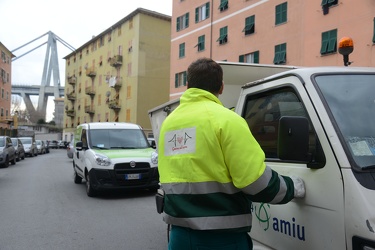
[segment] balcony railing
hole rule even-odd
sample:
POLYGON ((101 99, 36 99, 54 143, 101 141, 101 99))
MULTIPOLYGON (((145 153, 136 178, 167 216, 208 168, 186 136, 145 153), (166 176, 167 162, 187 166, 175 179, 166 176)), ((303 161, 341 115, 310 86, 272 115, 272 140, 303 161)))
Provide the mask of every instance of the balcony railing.
POLYGON ((96 113, 95 112, 94 107, 90 106, 92 105, 88 105, 86 106, 85 107, 85 113, 92 114, 96 113))
POLYGON ((75 92, 71 92, 71 93, 66 94, 68 100, 73 101, 74 101, 76 100, 76 96, 75 92))
POLYGON ((117 111, 121 109, 121 103, 120 105, 121 101, 118 99, 112 99, 114 100, 109 100, 108 105, 109 108, 112 109, 117 110, 117 111))
POLYGON ((90 86, 85 88, 85 92, 87 95, 94 96, 95 94, 95 90, 93 86, 90 86))
POLYGON ((116 89, 117 90, 119 90, 121 88, 122 84, 122 77, 116 77, 114 81, 115 82, 110 82, 110 87, 112 87, 116 89))
POLYGON ((66 115, 70 117, 74 117, 75 115, 75 111, 73 110, 66 110, 66 115))
POLYGON ((68 76, 68 83, 72 85, 75 85, 77 80, 78 79, 74 76, 70 76, 69 78, 68 76))
POLYGON ((122 65, 122 56, 120 55, 115 55, 117 56, 112 57, 110 61, 110 65, 114 67, 118 67, 122 65))
POLYGON ((86 69, 86 76, 93 77, 97 76, 96 75, 96 71, 95 67, 90 67, 86 69))

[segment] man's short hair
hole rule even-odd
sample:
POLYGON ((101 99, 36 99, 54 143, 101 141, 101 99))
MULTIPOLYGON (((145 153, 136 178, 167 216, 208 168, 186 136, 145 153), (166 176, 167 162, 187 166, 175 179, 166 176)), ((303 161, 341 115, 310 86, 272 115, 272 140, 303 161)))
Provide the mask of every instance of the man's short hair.
POLYGON ((188 88, 197 88, 205 90, 215 94, 219 93, 221 87, 223 82, 223 71, 220 65, 211 59, 209 58, 201 58, 191 63, 188 68, 187 75, 188 88))

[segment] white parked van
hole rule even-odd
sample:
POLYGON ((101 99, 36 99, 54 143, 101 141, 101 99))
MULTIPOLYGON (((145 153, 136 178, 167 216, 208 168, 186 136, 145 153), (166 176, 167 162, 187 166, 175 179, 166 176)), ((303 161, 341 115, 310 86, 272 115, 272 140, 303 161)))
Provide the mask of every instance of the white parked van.
POLYGON ((87 123, 79 125, 76 130, 74 138, 75 144, 75 151, 73 158, 74 182, 81 183, 82 179, 86 179, 86 190, 88 196, 95 196, 99 190, 118 189, 125 189, 142 188, 156 190, 159 186, 159 178, 157 166, 157 154, 154 148, 151 147, 142 129, 139 125, 128 123, 102 122, 100 123, 87 123))

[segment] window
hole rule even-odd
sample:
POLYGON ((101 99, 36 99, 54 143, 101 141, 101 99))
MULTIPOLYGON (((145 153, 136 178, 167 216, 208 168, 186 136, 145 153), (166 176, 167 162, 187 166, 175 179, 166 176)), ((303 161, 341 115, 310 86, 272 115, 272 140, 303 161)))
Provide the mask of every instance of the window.
POLYGON ((185 57, 185 43, 181 43, 183 44, 179 44, 179 58, 185 57))
POLYGON ((195 9, 195 22, 197 23, 206 19, 209 18, 210 10, 210 4, 208 1, 207 3, 195 9))
POLYGON ((322 55, 336 52, 337 50, 337 29, 336 29, 334 30, 333 30, 325 32, 322 33, 322 43, 320 52, 321 54, 322 55))
POLYGON ((254 52, 242 55, 239 56, 239 62, 250 63, 259 63, 259 51, 256 51, 254 52))
POLYGON ((205 35, 201 35, 203 36, 199 36, 198 39, 198 44, 194 47, 198 47, 198 51, 203 51, 205 48, 205 35))
POLYGON ((336 5, 338 4, 338 0, 322 0, 322 1, 321 5, 323 10, 323 14, 325 15, 329 13, 329 7, 334 6, 332 5, 336 5))
POLYGON ((217 38, 217 42, 219 42, 219 44, 223 44, 227 43, 227 37, 228 39, 227 32, 228 32, 227 25, 226 27, 220 28, 220 35, 218 39, 217 38))
POLYGON ((243 30, 241 31, 246 33, 244 34, 246 35, 253 34, 255 31, 255 15, 248 17, 245 19, 245 26, 243 30))
POLYGON ((176 31, 179 31, 184 29, 188 27, 189 25, 189 13, 184 14, 186 15, 181 16, 176 19, 176 31))
POLYGON ((184 72, 182 72, 175 74, 175 88, 181 87, 182 86, 186 86, 187 78, 187 74, 185 70, 184 72))
POLYGON ((375 43, 375 17, 374 19, 374 26, 373 35, 372 42, 375 43))
POLYGON ((224 11, 224 10, 228 9, 228 0, 221 0, 221 2, 219 6, 220 11, 224 11))
POLYGON ((126 109, 126 122, 130 122, 131 120, 131 110, 130 109, 126 109))
POLYGON ((127 99, 130 99, 131 97, 131 86, 127 86, 127 99))
POLYGON ((275 49, 274 64, 285 64, 286 62, 286 43, 282 44, 280 44, 275 46, 275 49))
POLYGON ((324 166, 325 159, 315 132, 313 126, 310 121, 306 110, 296 94, 292 88, 282 88, 280 89, 274 90, 247 97, 245 103, 244 113, 242 114, 254 136, 264 151, 267 158, 278 158, 278 142, 279 121, 282 116, 306 117, 309 121, 310 126, 309 147, 309 152, 316 163, 324 166))
POLYGON ((276 16, 275 21, 275 25, 282 24, 280 23, 285 23, 287 20, 287 2, 280 4, 275 7, 275 12, 276 16))

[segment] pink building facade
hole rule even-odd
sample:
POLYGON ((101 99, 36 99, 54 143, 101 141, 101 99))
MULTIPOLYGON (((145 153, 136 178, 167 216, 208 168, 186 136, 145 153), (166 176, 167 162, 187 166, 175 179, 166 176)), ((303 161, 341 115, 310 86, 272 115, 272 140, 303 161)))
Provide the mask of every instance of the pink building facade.
POLYGON ((300 0, 187 0, 173 0, 171 42, 170 100, 177 98, 186 90, 186 71, 189 64, 196 59, 202 57, 207 57, 220 61, 240 62, 302 66, 344 66, 343 57, 338 51, 339 40, 344 37, 351 37, 354 43, 354 51, 348 56, 352 66, 375 67, 375 0, 354 1, 350 0, 316 0, 312 1, 300 0))

